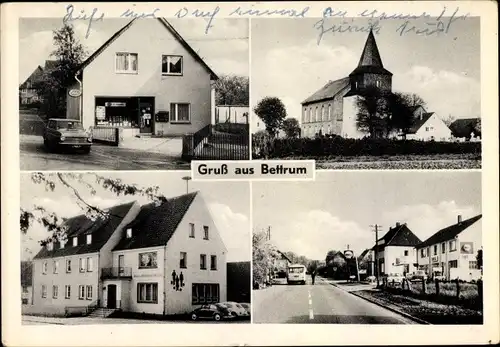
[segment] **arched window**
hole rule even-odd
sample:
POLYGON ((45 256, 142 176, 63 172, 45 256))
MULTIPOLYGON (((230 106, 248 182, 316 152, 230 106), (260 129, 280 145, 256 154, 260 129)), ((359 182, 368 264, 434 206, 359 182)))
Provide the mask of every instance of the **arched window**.
POLYGON ((315 111, 315 115, 314 120, 317 122, 319 119, 319 110, 318 106, 316 106, 315 111))
POLYGON ((331 111, 332 113, 331 104, 329 104, 328 107, 328 120, 329 120, 333 119, 331 118, 332 116, 331 111))
POLYGON ((325 119, 325 109, 324 105, 322 105, 321 110, 321 119, 319 120, 324 121, 325 119))
POLYGON ((307 108, 304 108, 303 121, 305 124, 307 121, 307 108))
POLYGON ((313 119, 313 109, 311 106, 309 109, 308 120, 308 122, 312 122, 313 121, 312 117, 313 119))

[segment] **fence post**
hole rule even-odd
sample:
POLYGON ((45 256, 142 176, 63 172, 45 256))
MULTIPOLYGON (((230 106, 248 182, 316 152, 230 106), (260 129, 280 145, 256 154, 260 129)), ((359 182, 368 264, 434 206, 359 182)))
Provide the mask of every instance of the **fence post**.
POLYGON ((422 278, 422 290, 423 294, 426 294, 426 282, 424 278, 422 278))
POLYGON ((460 285, 459 280, 457 277, 455 281, 456 283, 456 295, 457 299, 459 298, 460 294, 460 285))
POLYGON ((117 126, 115 129, 114 127, 115 137, 115 146, 119 146, 119 135, 120 137, 119 129, 117 126))
POLYGON ((439 296, 439 280, 437 279, 435 279, 436 295, 437 296, 439 296))

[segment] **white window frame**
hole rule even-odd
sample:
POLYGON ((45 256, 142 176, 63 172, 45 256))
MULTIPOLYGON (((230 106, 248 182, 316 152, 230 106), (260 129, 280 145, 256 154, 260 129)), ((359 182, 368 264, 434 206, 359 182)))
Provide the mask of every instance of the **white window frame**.
POLYGON ((207 259, 206 254, 200 254, 200 270, 207 270, 207 259))
POLYGON ((114 59, 115 73, 126 74, 138 74, 138 64, 139 66, 138 59, 138 53, 124 52, 116 52, 114 56, 114 59), (119 70, 117 67, 117 58, 118 54, 125 54, 127 55, 129 70, 119 70), (132 65, 130 57, 133 55, 137 56, 136 57, 137 65, 137 70, 133 70, 131 69, 132 65))
POLYGON ((53 242, 49 242, 47 245, 47 247, 48 251, 52 251, 53 249, 53 242))
POLYGON ((53 272, 54 274, 58 274, 59 262, 58 260, 54 260, 53 263, 53 272))
POLYGON ((60 240, 60 247, 62 250, 65 246, 66 242, 62 240, 60 240))
POLYGON ((86 288, 85 292, 86 296, 86 300, 92 300, 93 293, 92 291, 93 289, 91 285, 87 285, 86 288))
POLYGON ((195 228, 195 224, 193 223, 189 223, 189 229, 190 227, 189 231, 190 235, 189 233, 189 238, 195 238, 195 233, 196 235, 195 228))
POLYGON ((182 268, 186 269, 187 267, 187 252, 180 252, 180 254, 179 267, 182 268), (183 267, 181 261, 184 260, 184 265, 183 267), (184 259, 183 257, 184 254, 184 259))
POLYGON ((79 258, 79 272, 81 273, 85 272, 86 268, 86 258, 79 258))
POLYGON ((41 287, 42 291, 41 296, 42 298, 46 298, 47 296, 47 287, 46 285, 42 285, 42 289, 41 287))
POLYGON ((203 228, 203 233, 204 231, 203 238, 205 240, 209 240, 209 234, 210 234, 209 230, 209 226, 204 225, 203 228))
POLYGON ((217 271, 218 269, 217 255, 211 255, 210 258, 210 270, 213 271, 217 271), (214 260, 215 258, 215 262, 214 260))
POLYGON ((71 273, 71 259, 67 259, 66 262, 66 271, 67 273, 71 273))
POLYGON ((71 295, 71 286, 69 285, 65 285, 65 297, 66 299, 70 299, 71 295))
POLYGON ((86 271, 88 272, 92 272, 93 270, 93 258, 89 257, 87 257, 86 262, 86 271))
POLYGON ((56 285, 51 286, 53 287, 52 290, 52 297, 53 299, 57 299, 58 297, 58 286, 56 285))
POLYGON ((174 102, 170 104, 170 123, 175 124, 190 124, 191 122, 191 104, 186 102, 174 102), (178 120, 178 106, 181 105, 188 105, 188 113, 189 119, 187 120, 178 120), (175 111, 172 115, 172 105, 176 106, 175 107, 175 111))
POLYGON ((92 234, 87 234, 86 237, 86 244, 88 245, 92 243, 92 234))
POLYGON ((126 238, 131 238, 132 236, 132 229, 130 228, 129 227, 126 231, 126 238))
POLYGON ((183 56, 179 55, 173 55, 163 54, 162 57, 162 63, 161 70, 162 76, 181 76, 183 75, 184 67, 184 63, 183 56), (181 71, 180 73, 164 72, 163 71, 163 61, 164 57, 167 57, 167 66, 169 70, 169 66, 168 59, 173 57, 178 58, 180 57, 181 59, 181 71))
POLYGON ((75 235, 75 237, 73 237, 73 247, 76 247, 78 244, 78 239, 75 235))
POLYGON ((157 282, 143 282, 141 283, 137 283, 137 298, 136 298, 138 303, 144 303, 157 304, 158 302, 158 287, 159 287, 157 282), (151 286, 151 300, 147 300, 147 290, 148 286, 151 286), (140 297, 143 295, 140 295, 144 293, 144 297, 140 297), (144 291, 143 293, 143 289, 144 287, 144 291), (156 290, 156 295, 155 293, 156 290))
POLYGON ((450 240, 449 243, 449 252, 452 252, 457 250, 457 244, 456 240, 450 240), (453 248, 452 246, 453 244, 453 248))
POLYGON ((79 292, 78 296, 79 300, 84 300, 85 298, 85 286, 83 285, 79 285, 79 292))
POLYGON ((42 272, 43 274, 47 274, 48 268, 48 262, 46 261, 44 261, 42 265, 42 272))

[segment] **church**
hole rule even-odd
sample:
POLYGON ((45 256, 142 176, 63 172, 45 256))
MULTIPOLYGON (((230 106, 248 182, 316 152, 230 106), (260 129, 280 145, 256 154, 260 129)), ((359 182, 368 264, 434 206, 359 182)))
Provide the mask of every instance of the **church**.
POLYGON ((373 32, 370 31, 357 67, 351 73, 348 77, 329 82, 319 90, 302 102, 302 112, 301 133, 302 137, 314 137, 318 134, 327 135, 339 135, 346 138, 361 138, 366 135, 356 129, 356 108, 355 103, 356 97, 366 88, 375 87, 384 92, 392 92, 392 73, 384 68, 373 32))

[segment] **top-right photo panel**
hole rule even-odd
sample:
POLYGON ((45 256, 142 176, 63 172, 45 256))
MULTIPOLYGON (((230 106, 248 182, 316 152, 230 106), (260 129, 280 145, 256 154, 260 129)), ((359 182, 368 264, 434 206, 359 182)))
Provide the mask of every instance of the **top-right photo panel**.
POLYGON ((251 19, 251 105, 252 159, 316 159, 316 169, 481 169, 481 129, 480 18, 470 16, 457 10, 446 9, 440 17, 425 16, 389 18, 365 12, 366 17, 344 18, 342 13, 326 10, 323 18, 297 19, 251 19))

